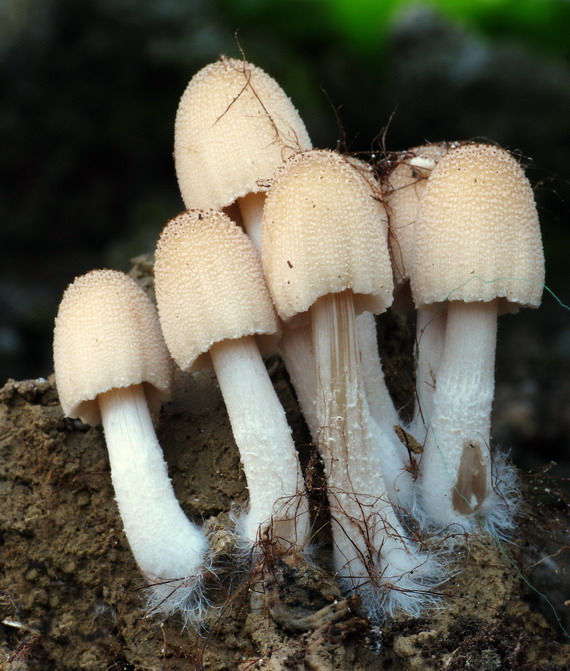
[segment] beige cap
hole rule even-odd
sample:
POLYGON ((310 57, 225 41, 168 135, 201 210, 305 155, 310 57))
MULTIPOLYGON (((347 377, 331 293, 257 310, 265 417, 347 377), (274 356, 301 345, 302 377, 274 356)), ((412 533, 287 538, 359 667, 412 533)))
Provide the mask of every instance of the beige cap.
POLYGON ((387 218, 380 194, 380 189, 369 167, 363 163, 331 151, 313 150, 296 156, 277 172, 265 204, 262 243, 262 255, 264 271, 279 314, 285 321, 305 311, 321 296, 351 289, 355 295, 356 311, 368 310, 379 314, 391 304, 393 286, 387 241, 387 218))
POLYGON ((223 213, 211 210, 205 211, 194 210, 183 213, 168 223, 161 234, 155 254, 155 286, 160 319, 166 342, 174 359, 183 370, 197 369, 210 365, 209 357, 202 357, 215 342, 258 334, 272 334, 279 330, 278 322, 262 272, 259 256, 246 234, 223 213))
POLYGON ((411 279, 413 296, 418 307, 448 300, 477 301, 485 302, 502 297, 500 312, 522 306, 538 307, 541 299, 544 279, 544 261, 539 223, 532 189, 520 165, 507 151, 495 146, 469 142, 451 150, 440 160, 429 178, 420 206, 411 279))
POLYGON ((65 292, 56 319, 53 345, 56 382, 62 407, 66 416, 77 418, 93 426, 102 421, 96 397, 100 394, 115 389, 143 383, 151 411, 157 411, 170 394, 172 375, 171 360, 162 336, 156 309, 144 292, 130 277, 114 270, 95 270, 75 279, 65 292))
POLYGON ((175 124, 175 145, 174 152, 177 176, 184 203, 188 209, 222 209, 247 194, 266 190, 268 183, 277 167, 296 152, 310 148, 311 143, 304 125, 297 111, 277 82, 259 68, 242 60, 222 59, 200 70, 190 82, 180 101, 175 124))
POLYGON ((442 142, 415 147, 405 152, 394 163, 394 167, 386 177, 384 182, 385 200, 389 221, 389 243, 394 275, 394 281, 397 286, 407 281, 413 259, 414 237, 419 204, 428 177, 438 161, 450 147, 449 143, 442 142))

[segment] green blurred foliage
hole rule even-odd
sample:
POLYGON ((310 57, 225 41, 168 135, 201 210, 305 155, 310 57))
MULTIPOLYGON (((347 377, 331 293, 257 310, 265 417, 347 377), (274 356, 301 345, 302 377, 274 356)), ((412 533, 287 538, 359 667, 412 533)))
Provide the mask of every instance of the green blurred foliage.
POLYGON ((570 25, 570 4, 565 0, 426 0, 422 3, 412 0, 320 0, 321 9, 330 11, 334 25, 347 41, 356 45, 363 51, 369 51, 382 42, 389 30, 395 17, 408 8, 422 4, 431 7, 446 17, 486 37, 497 40, 512 40, 537 49, 542 52, 567 57, 570 53, 570 40, 568 36, 570 25))
POLYGON ((565 0, 429 0, 429 2, 446 16, 492 39, 511 39, 536 49, 541 52, 558 56, 570 56, 570 41, 568 31, 570 27, 570 3, 565 0))
POLYGON ((385 46, 385 41, 395 18, 411 7, 426 6, 432 8, 443 16, 485 37, 496 40, 512 40, 536 49, 541 52, 558 56, 568 56, 570 52, 570 40, 568 36, 570 25, 570 3, 565 0, 291 0, 226 0, 222 4, 227 15, 239 20, 263 23, 265 18, 271 17, 284 33, 298 37, 311 33, 332 31, 341 42, 343 48, 353 49, 362 53, 369 53, 385 46))

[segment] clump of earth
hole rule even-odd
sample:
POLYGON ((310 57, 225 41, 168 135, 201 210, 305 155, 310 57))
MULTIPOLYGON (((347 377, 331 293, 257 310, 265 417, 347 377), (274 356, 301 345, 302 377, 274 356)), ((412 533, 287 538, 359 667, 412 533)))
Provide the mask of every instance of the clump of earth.
MULTIPOLYGON (((330 542, 321 467, 280 359, 275 355, 266 362, 288 416, 303 463, 315 514, 315 547, 309 559, 299 555, 280 557, 266 553, 254 561, 237 550, 231 530, 233 516, 248 503, 245 480, 219 388, 212 373, 177 374, 173 399, 164 406, 157 421, 157 431, 181 507, 191 519, 207 527, 216 558, 206 582, 212 605, 200 631, 184 626, 180 620, 161 621, 144 606, 146 585, 130 553, 114 499, 103 431, 63 417, 53 378, 10 382, 0 390, 0 633, 0 667, 12 671, 63 671, 79 669, 98 671, 256 670, 365 671, 384 669, 399 671, 477 670, 558 671, 570 668, 570 645, 564 632, 563 557, 568 538, 564 506, 546 479, 535 479, 525 490, 518 531, 506 541, 483 534, 457 539, 453 552, 444 557, 449 567, 449 579, 437 589, 438 605, 417 619, 401 615, 375 627, 359 615, 358 599, 341 593, 329 565, 330 542)), ((389 373, 403 369, 400 342, 407 329, 388 315, 381 326, 387 375, 396 396, 411 392, 408 377, 389 373)), ((132 274, 151 292, 150 260, 139 259, 132 274)), ((442 547, 441 539, 426 539, 433 549, 442 547)))

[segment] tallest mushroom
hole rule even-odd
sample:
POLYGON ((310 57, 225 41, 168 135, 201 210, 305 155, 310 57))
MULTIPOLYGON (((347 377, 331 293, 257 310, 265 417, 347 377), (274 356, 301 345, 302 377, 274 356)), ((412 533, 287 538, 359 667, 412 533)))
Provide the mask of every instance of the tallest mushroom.
MULTIPOLYGON (((277 167, 294 154, 311 146, 306 129, 295 107, 276 81, 261 69, 245 61, 222 57, 219 61, 206 66, 192 78, 182 96, 176 116, 174 153, 177 178, 184 203, 189 210, 225 210, 242 225, 254 246, 258 252, 261 244, 261 223, 266 189, 277 167)), ((302 377, 291 375, 304 409, 311 407, 302 377)), ((243 408, 248 399, 243 398, 241 414, 245 412, 243 408)), ((307 355, 301 343, 301 351, 307 355)))
POLYGON ((538 217, 532 189, 519 164, 508 152, 498 147, 476 143, 468 143, 452 150, 442 157, 430 176, 421 202, 415 237, 414 261, 411 274, 412 290, 417 308, 433 308, 442 302, 448 305, 442 357, 439 366, 430 426, 422 460, 420 477, 423 503, 428 513, 438 525, 457 523, 469 528, 479 516, 496 525, 508 525, 504 502, 493 482, 490 446, 490 418, 493 396, 497 314, 517 311, 519 307, 537 307, 541 300, 544 278, 544 262, 538 217))

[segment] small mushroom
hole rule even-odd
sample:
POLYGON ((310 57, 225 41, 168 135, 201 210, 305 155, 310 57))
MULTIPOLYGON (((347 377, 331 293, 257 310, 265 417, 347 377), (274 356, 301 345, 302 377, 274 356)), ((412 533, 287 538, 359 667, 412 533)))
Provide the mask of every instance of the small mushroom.
POLYGON ((203 531, 187 518, 176 499, 150 415, 169 397, 171 385, 171 363, 161 332, 155 308, 139 286, 123 273, 110 270, 96 270, 76 279, 66 290, 59 308, 54 334, 54 357, 56 381, 61 403, 66 416, 79 419, 92 426, 103 423, 116 499, 128 541, 136 561, 149 583, 149 603, 152 611, 168 615, 179 610, 187 621, 200 620, 205 603, 202 597, 202 576, 207 560, 207 543, 203 531))
POLYGON ((263 275, 258 254, 244 232, 222 212, 193 210, 184 213, 168 223, 161 235, 156 249, 155 282, 160 321, 169 350, 182 370, 190 371, 209 365, 214 367, 229 415, 235 440, 239 448, 249 491, 249 510, 237 528, 249 547, 269 539, 285 550, 306 545, 309 527, 309 516, 302 475, 289 425, 264 364, 255 337, 278 332, 279 325, 263 275))
POLYGON ((544 261, 538 217, 532 189, 520 165, 507 151, 495 146, 476 143, 467 143, 451 150, 441 158, 429 177, 420 205, 411 275, 412 292, 418 309, 430 309, 445 304, 447 309, 444 348, 439 366, 428 435, 420 468, 420 479, 423 505, 434 522, 440 525, 458 523, 469 529, 479 517, 488 525, 507 528, 512 524, 509 502, 499 480, 493 483, 490 438, 490 417, 493 398, 497 315, 503 312, 515 312, 521 307, 539 307, 544 279, 544 261))

